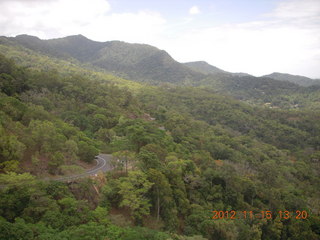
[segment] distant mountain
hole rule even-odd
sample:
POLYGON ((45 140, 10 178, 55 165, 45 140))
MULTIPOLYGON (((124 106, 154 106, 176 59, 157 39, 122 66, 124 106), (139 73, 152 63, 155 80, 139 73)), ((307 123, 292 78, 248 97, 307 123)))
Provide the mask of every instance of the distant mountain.
POLYGON ((102 68, 112 73, 137 81, 154 82, 162 82, 181 83, 204 78, 204 75, 194 71, 184 65, 177 62, 166 52, 150 45, 142 44, 132 44, 119 41, 101 42, 92 41, 81 35, 71 36, 63 38, 47 40, 41 40, 36 37, 25 35, 21 35, 9 39, 28 48, 38 52, 57 57, 68 58, 74 58, 81 62, 102 68))
POLYGON ((286 81, 276 80, 271 78, 265 77, 255 77, 246 73, 234 73, 228 72, 216 67, 211 65, 204 61, 197 61, 195 62, 188 62, 183 64, 193 70, 207 75, 207 77, 201 81, 195 82, 194 85, 201 87, 210 87, 214 86, 216 90, 220 92, 227 93, 239 99, 248 99, 253 98, 268 99, 268 96, 281 94, 294 93, 302 88, 295 84, 286 81))
POLYGON ((192 62, 182 63, 195 71, 200 72, 204 74, 229 74, 229 73, 223 70, 211 65, 204 61, 194 61, 196 62, 192 62))
POLYGON ((234 73, 228 72, 216 67, 211 65, 204 61, 196 61, 194 62, 188 62, 183 64, 187 66, 190 68, 195 71, 205 74, 222 75, 222 74, 234 76, 241 76, 239 77, 246 76, 252 76, 246 73, 234 73))
POLYGON ((301 86, 305 86, 320 85, 320 81, 318 80, 312 79, 302 76, 283 73, 274 72, 274 73, 268 75, 262 76, 264 77, 268 77, 276 80, 283 81, 288 81, 297 84, 301 86))
POLYGON ((265 102, 278 101, 274 96, 279 96, 295 94, 305 90, 305 88, 289 81, 287 78, 283 80, 270 77, 255 77, 245 73, 231 73, 213 66, 203 61, 185 63, 183 64, 176 61, 166 52, 150 45, 142 44, 133 44, 119 41, 99 42, 93 41, 81 35, 70 36, 63 38, 47 40, 42 40, 36 37, 25 35, 20 35, 16 37, 0 37, 0 44, 17 47, 17 51, 23 51, 23 48, 27 48, 40 54, 65 60, 76 60, 86 67, 95 69, 99 68, 118 76, 139 82, 145 82, 156 85, 166 83, 178 85, 192 86, 210 89, 221 94, 229 95, 242 100, 253 102, 265 102))

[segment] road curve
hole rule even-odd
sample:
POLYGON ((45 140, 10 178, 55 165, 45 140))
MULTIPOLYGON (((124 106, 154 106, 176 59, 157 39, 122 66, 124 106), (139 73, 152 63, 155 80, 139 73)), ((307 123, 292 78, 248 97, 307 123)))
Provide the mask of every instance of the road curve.
POLYGON ((110 164, 112 156, 111 154, 98 154, 100 155, 96 156, 95 160, 97 163, 97 165, 91 169, 90 169, 83 173, 66 176, 53 179, 51 180, 58 181, 72 181, 78 179, 96 175, 99 171, 106 172, 112 170, 111 163, 110 164))

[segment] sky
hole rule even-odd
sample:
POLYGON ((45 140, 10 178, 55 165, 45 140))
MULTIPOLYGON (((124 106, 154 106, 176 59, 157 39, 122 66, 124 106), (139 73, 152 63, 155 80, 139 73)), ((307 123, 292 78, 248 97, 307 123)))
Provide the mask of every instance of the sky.
POLYGON ((160 1, 142 0, 0 0, 0 35, 11 36, 26 34, 37 36, 42 39, 58 38, 72 35, 81 34, 92 40, 103 41, 119 40, 134 43, 143 43, 152 45, 166 51, 178 62, 203 61, 227 71, 234 72, 244 72, 257 76, 278 72, 287 73, 315 78, 320 78, 320 0, 164 0, 160 1))

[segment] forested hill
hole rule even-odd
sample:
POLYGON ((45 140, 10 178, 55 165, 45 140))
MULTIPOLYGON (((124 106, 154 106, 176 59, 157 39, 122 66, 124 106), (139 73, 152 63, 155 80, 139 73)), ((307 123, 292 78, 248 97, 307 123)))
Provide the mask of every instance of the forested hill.
MULTIPOLYGON (((1 37, 0 42, 0 143, 0 239, 68 239, 73 240, 84 239, 111 240, 156 239, 160 240, 271 239, 318 239, 320 235, 320 188, 320 122, 317 102, 312 100, 319 98, 316 88, 304 88, 294 84, 283 85, 288 92, 277 89, 278 84, 288 84, 268 78, 259 85, 255 78, 236 80, 231 76, 230 92, 249 97, 252 92, 264 90, 265 95, 257 94, 251 98, 264 102, 266 97, 278 101, 278 109, 270 104, 261 106, 255 102, 251 104, 217 92, 219 85, 215 88, 204 87, 207 81, 213 81, 208 74, 201 74, 206 78, 198 81, 199 87, 168 84, 153 86, 119 78, 105 72, 100 68, 93 68, 80 60, 89 48, 84 47, 79 53, 74 46, 67 47, 80 54, 78 58, 67 56, 41 45, 44 41, 30 37, 39 43, 37 51, 23 46, 15 40, 1 37), (112 170, 106 174, 100 174, 93 179, 86 179, 69 184, 42 180, 81 171, 90 165, 99 152, 113 154, 112 170), (314 103, 312 112, 308 106, 287 110, 285 105, 294 99, 304 99, 305 103, 314 103), (237 219, 216 218, 213 211, 237 211, 237 219), (250 86, 256 80, 257 85, 250 86)), ((77 39, 85 45, 92 42, 81 36, 78 36, 50 41, 67 41, 77 39)), ((115 54, 115 59, 126 61, 125 55, 115 54)), ((100 52, 101 43, 93 43, 96 52, 100 52)), ((146 47, 158 53, 166 54, 151 47, 146 47)), ((116 45, 122 42, 111 42, 116 45)))
POLYGON ((287 81, 303 86, 305 86, 320 85, 320 80, 311 79, 303 76, 286 74, 284 73, 280 73, 274 72, 274 73, 267 75, 263 76, 266 77, 268 77, 277 80, 283 81, 287 81))
POLYGON ((204 74, 227 74, 225 75, 232 74, 223 70, 211 65, 204 61, 199 61, 195 62, 188 62, 183 64, 194 70, 204 74))
POLYGON ((226 76, 230 75, 233 76, 250 76, 249 74, 245 73, 234 73, 228 72, 211 65, 204 61, 198 61, 194 62, 188 62, 183 64, 194 70, 200 72, 204 74, 222 75, 223 74, 226 76))
POLYGON ((166 52, 149 45, 143 44, 131 44, 119 41, 101 42, 96 42, 88 39, 81 35, 71 36, 59 39, 45 40, 41 40, 36 37, 25 35, 20 35, 14 38, 6 38, 2 37, 3 39, 13 43, 19 44, 25 47, 41 53, 56 57, 65 58, 75 58, 81 62, 102 68, 114 74, 117 74, 131 80, 151 82, 155 83, 162 82, 182 83, 186 81, 194 81, 203 78, 202 74, 197 73, 191 70, 187 67, 177 62, 166 52))
POLYGON ((257 105, 264 105, 269 107, 282 108, 305 108, 320 109, 320 81, 300 76, 296 76, 288 74, 275 73, 260 77, 255 77, 245 73, 235 73, 227 72, 200 60, 200 62, 191 62, 184 64, 193 70, 207 75, 206 78, 200 81, 193 83, 193 86, 197 86, 207 88, 212 88, 217 92, 224 95, 228 95, 241 100, 257 105))
MULTIPOLYGON (((256 77, 243 73, 230 73, 210 65, 204 62, 194 62, 182 64, 176 61, 166 52, 146 44, 131 44, 119 41, 101 42, 92 41, 81 35, 71 36, 59 39, 41 40, 39 38, 26 35, 21 35, 14 38, 0 37, 0 45, 9 47, 16 52, 21 50, 21 48, 26 48, 31 51, 29 55, 34 53, 46 56, 50 58, 57 58, 62 60, 80 64, 95 71, 106 71, 117 76, 139 82, 143 82, 155 85, 170 84, 181 86, 193 86, 209 88, 218 93, 231 96, 240 100, 248 102, 252 104, 267 105, 271 107, 290 108, 302 108, 320 109, 319 93, 319 89, 315 86, 306 87, 297 85, 301 82, 295 80, 293 84, 289 78, 263 77, 256 77)), ((19 59, 23 61, 24 57, 19 59)))

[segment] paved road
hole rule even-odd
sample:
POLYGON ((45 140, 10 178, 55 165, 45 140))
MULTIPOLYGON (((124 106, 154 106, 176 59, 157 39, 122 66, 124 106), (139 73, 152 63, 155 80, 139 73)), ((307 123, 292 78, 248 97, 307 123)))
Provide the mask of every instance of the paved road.
POLYGON ((112 168, 110 163, 112 156, 111 154, 100 154, 96 157, 95 161, 97 162, 97 165, 91 169, 86 171, 86 172, 80 174, 76 174, 68 176, 61 177, 59 178, 53 179, 51 180, 60 181, 72 181, 78 179, 96 175, 97 173, 101 171, 104 172, 110 171, 112 168))
MULTIPOLYGON (((112 155, 110 154, 100 154, 96 157, 95 161, 97 162, 97 165, 91 169, 90 169, 85 172, 80 174, 76 174, 62 177, 52 179, 46 178, 48 179, 42 179, 45 181, 58 181, 69 182, 74 181, 74 180, 83 178, 96 175, 99 171, 106 172, 111 170, 112 168, 111 163, 112 155)), ((0 189, 2 189, 6 187, 6 185, 0 185, 0 189)))

